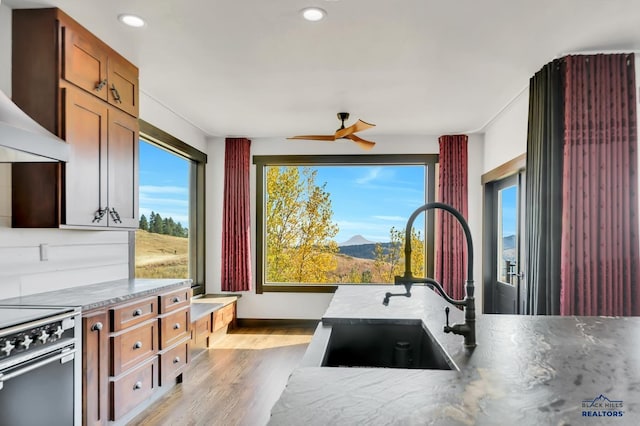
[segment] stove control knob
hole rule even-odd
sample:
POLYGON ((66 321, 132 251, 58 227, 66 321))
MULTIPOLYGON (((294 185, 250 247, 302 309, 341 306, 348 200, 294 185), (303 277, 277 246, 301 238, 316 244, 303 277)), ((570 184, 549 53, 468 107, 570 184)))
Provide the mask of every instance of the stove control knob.
POLYGON ((11 352, 15 347, 15 346, 10 340, 6 340, 3 347, 1 348, 0 349, 0 350, 4 352, 6 356, 9 356, 11 352))
POLYGON ((25 335, 21 338, 23 339, 18 340, 18 345, 20 345, 25 349, 29 349, 30 346, 33 341, 33 340, 29 335, 25 335))
POLYGON ((58 339, 61 337, 64 332, 64 331, 61 325, 58 325, 57 328, 52 334, 56 335, 58 339))
POLYGON ((46 343, 47 339, 48 339, 49 335, 46 330, 42 330, 38 336, 37 335, 37 339, 43 344, 46 343))

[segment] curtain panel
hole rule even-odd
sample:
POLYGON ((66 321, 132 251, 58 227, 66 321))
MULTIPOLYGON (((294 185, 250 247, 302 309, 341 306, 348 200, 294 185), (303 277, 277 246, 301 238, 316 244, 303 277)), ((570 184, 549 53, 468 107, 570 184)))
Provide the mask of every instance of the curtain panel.
POLYGON ((530 79, 529 108, 527 142, 525 203, 526 269, 527 313, 555 315, 560 314, 560 290, 561 286, 560 273, 561 257, 562 197, 563 109, 563 60, 555 60, 545 66, 530 79))
POLYGON ((562 189, 564 206, 562 220, 561 315, 640 315, 638 228, 638 188, 636 90, 633 53, 604 55, 566 56, 566 72, 564 124, 564 147, 563 156, 564 168, 562 189))
POLYGON ((251 287, 251 277, 250 212, 250 188, 249 184, 250 162, 250 149, 251 141, 245 138, 227 138, 225 144, 224 194, 223 209, 221 289, 229 292, 249 291, 251 287))
MULTIPOLYGON (((467 260, 465 236, 462 228, 455 218, 450 214, 441 210, 436 210, 437 235, 435 241, 435 279, 440 282, 447 293, 455 299, 464 299, 464 285, 466 278, 466 264, 467 260)), ((461 213, 463 217, 468 218, 468 158, 467 153, 468 137, 464 135, 444 135, 439 138, 439 171, 438 200, 453 207, 461 213)))

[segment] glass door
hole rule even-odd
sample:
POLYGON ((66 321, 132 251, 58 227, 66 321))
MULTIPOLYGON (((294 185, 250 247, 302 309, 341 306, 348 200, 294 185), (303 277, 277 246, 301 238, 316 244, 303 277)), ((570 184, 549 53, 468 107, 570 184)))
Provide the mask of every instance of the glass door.
POLYGON ((485 261, 484 284, 488 287, 485 294, 489 296, 485 303, 485 312, 492 313, 506 313, 513 314, 522 313, 520 307, 521 283, 523 276, 521 265, 521 224, 522 220, 521 206, 523 177, 523 173, 518 173, 500 180, 488 183, 485 187, 485 233, 488 237, 485 242, 485 249, 486 257, 485 261))

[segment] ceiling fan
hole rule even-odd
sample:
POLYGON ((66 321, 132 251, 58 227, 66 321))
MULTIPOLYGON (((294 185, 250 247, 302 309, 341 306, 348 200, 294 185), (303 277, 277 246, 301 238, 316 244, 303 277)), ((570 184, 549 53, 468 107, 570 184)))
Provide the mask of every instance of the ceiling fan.
POLYGON ((375 142, 368 141, 358 137, 355 133, 374 127, 376 125, 365 122, 360 119, 354 124, 345 128, 345 122, 349 117, 349 113, 345 112, 340 112, 336 114, 338 118, 342 123, 340 128, 336 130, 335 134, 331 135, 300 135, 287 138, 288 139, 311 140, 330 141, 334 141, 338 139, 349 139, 357 144, 362 148, 369 151, 375 144, 375 142))

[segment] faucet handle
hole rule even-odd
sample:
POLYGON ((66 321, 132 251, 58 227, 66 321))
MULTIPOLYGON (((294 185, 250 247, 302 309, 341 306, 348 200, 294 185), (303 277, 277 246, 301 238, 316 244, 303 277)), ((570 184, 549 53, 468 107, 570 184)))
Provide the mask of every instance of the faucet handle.
POLYGON ((446 324, 444 328, 445 333, 449 333, 451 329, 449 325, 449 317, 450 309, 449 307, 445 307, 446 324))

